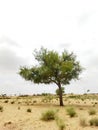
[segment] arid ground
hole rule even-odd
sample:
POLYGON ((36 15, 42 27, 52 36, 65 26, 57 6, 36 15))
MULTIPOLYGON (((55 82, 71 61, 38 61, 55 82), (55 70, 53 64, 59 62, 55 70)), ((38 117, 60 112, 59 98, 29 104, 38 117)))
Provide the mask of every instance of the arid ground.
POLYGON ((0 130, 98 130, 98 126, 92 125, 90 125, 89 121, 94 118, 97 118, 98 120, 98 95, 96 94, 89 94, 79 95, 69 94, 63 96, 64 106, 62 107, 59 106, 59 100, 57 96, 55 95, 51 95, 25 96, 16 96, 10 97, 4 96, 0 96, 0 130), (46 112, 47 110, 51 110, 56 111, 57 116, 62 120, 65 125, 65 128, 60 129, 56 121, 57 120, 45 121, 41 120, 42 113, 46 112), (70 117, 67 112, 66 109, 71 107, 73 107, 76 113, 76 114, 74 117, 70 117), (89 112, 91 111, 95 111, 95 113, 91 114, 89 112), (83 121, 84 119, 84 123, 83 121))

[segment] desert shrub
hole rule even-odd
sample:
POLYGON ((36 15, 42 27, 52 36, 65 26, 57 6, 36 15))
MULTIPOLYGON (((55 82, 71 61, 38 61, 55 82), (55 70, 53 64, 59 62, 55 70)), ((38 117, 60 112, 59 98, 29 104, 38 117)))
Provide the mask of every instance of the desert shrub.
POLYGON ((85 101, 83 100, 85 99, 81 98, 82 101, 85 101))
POLYGON ((36 99, 35 101, 34 99, 33 103, 37 103, 36 99))
POLYGON ((53 96, 51 95, 47 95, 43 97, 45 98, 42 99, 42 102, 50 102, 53 98, 53 96))
POLYGON ((67 102, 70 104, 71 102, 72 101, 67 102))
POLYGON ((95 107, 95 104, 92 106, 95 107))
POLYGON ((5 100, 4 103, 8 103, 8 100, 5 100))
POLYGON ((82 118, 81 120, 80 118, 80 125, 83 127, 87 126, 87 124, 86 119, 82 118))
POLYGON ((98 118, 92 118, 92 120, 91 118, 89 122, 92 127, 93 125, 96 126, 98 126, 98 118))
POLYGON ((42 102, 46 102, 46 99, 44 98, 40 101, 42 102))
POLYGON ((85 109, 81 107, 78 109, 83 110, 85 109))
POLYGON ((42 96, 47 96, 49 94, 47 93, 42 93, 42 96))
POLYGON ((96 110, 94 109, 90 109, 89 111, 89 115, 95 115, 96 114, 96 110))
POLYGON ((65 98, 64 101, 67 101, 69 99, 65 98))
POLYGON ((5 126, 13 123, 10 121, 9 122, 5 122, 4 125, 5 126))
POLYGON ((65 125, 64 121, 62 119, 56 118, 56 122, 59 128, 59 130, 64 130, 66 128, 65 125))
POLYGON ((95 118, 95 126, 98 126, 98 118, 95 118))
POLYGON ((15 102, 16 101, 11 101, 11 104, 14 104, 15 102))
POLYGON ((42 114, 41 120, 46 121, 54 120, 56 116, 56 112, 52 110, 49 110, 43 113, 42 114))
POLYGON ((0 106, 0 112, 3 112, 3 106, 0 106))
POLYGON ((67 114, 71 117, 75 117, 76 116, 76 112, 74 108, 72 107, 68 108, 67 109, 67 114))
MULTIPOLYGON (((60 88, 56 89, 56 94, 59 95, 60 95, 60 90, 58 89, 60 88)), ((62 94, 66 93, 65 92, 64 89, 66 88, 62 87, 61 88, 62 94)))
POLYGON ((31 109, 29 108, 28 107, 27 112, 31 112, 31 109))
POLYGON ((18 110, 20 110, 20 107, 18 107, 18 110))

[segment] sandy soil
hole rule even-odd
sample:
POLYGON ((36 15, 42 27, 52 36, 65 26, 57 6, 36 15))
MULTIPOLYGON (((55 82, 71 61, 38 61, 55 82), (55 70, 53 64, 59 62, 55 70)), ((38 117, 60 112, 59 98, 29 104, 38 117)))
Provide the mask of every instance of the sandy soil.
POLYGON ((64 107, 60 107, 59 105, 59 101, 54 98, 49 102, 48 101, 44 102, 43 101, 43 97, 31 97, 21 98, 19 99, 15 97, 10 99, 1 99, 0 100, 0 106, 4 107, 2 112, 0 112, 0 130, 59 130, 59 129, 55 120, 46 122, 41 120, 41 114, 47 110, 53 110, 58 111, 57 114, 64 122, 66 126, 66 129, 64 130, 98 130, 98 127, 88 125, 90 124, 88 123, 86 127, 81 126, 80 123, 80 119, 85 118, 86 121, 87 119, 87 123, 91 118, 96 117, 98 117, 98 101, 97 99, 86 99, 82 101, 83 100, 77 99, 77 100, 69 98, 65 100, 64 101, 65 106, 64 107), (70 105, 73 106, 75 108, 77 115, 76 117, 70 118, 68 114, 67 116, 66 108, 70 105), (92 108, 94 108, 97 112, 95 115, 89 115, 88 111, 92 108), (31 109, 31 112, 27 112, 28 107, 29 108, 31 109), (6 102, 8 100, 7 104, 6 102))

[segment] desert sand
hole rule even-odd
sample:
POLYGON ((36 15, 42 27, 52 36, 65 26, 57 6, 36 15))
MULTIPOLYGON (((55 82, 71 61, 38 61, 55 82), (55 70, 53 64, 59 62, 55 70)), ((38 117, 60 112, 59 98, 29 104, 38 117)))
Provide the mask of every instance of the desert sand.
POLYGON ((91 118, 96 117, 98 118, 98 96, 96 95, 90 96, 92 95, 82 95, 79 97, 76 95, 65 95, 63 98, 64 102, 64 106, 62 107, 59 106, 59 99, 55 96, 50 95, 50 97, 44 96, 33 96, 19 97, 15 96, 11 97, 1 97, 0 100, 0 106, 4 107, 3 108, 3 111, 0 112, 0 130, 59 130, 59 128, 55 120, 51 121, 42 121, 41 118, 42 113, 46 111, 47 110, 52 110, 57 111, 57 113, 58 117, 64 121, 66 127, 65 130, 98 130, 98 126, 90 126, 89 121, 91 118), (66 108, 71 107, 69 106, 74 107, 74 108, 77 114, 76 115, 76 116, 71 118, 67 113, 66 110, 66 108), (87 122, 87 126, 82 126, 80 125, 80 121, 81 119, 85 119, 87 122), (94 109, 96 110, 96 114, 94 115, 89 115, 89 112, 88 114, 89 109, 94 109), (27 112, 28 107, 31 111, 32 112, 27 112))

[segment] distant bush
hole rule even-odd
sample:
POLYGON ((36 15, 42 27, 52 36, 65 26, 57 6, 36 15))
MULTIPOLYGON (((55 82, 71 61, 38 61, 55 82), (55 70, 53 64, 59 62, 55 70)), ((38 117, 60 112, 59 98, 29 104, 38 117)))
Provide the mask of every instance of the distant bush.
POLYGON ((36 99, 35 101, 34 99, 33 103, 37 103, 36 99))
POLYGON ((11 101, 11 104, 14 104, 15 102, 16 101, 11 101))
POLYGON ((21 102, 18 102, 18 104, 21 104, 21 102))
POLYGON ((95 104, 92 106, 95 107, 95 104))
POLYGON ((65 128, 65 124, 63 120, 58 118, 56 118, 56 122, 59 128, 59 130, 64 130, 65 128))
POLYGON ((67 109, 67 114, 71 117, 75 117, 76 116, 76 112, 74 108, 72 107, 68 108, 67 109))
POLYGON ((30 95, 20 95, 17 97, 28 97, 30 95))
POLYGON ((91 118, 89 122, 91 126, 98 126, 98 118, 93 118, 92 119, 91 118))
MULTIPOLYGON (((56 89, 56 94, 59 95, 60 95, 60 90, 58 89, 60 88, 56 89)), ((64 89, 66 88, 62 87, 61 88, 62 94, 66 93, 65 92, 64 89)))
POLYGON ((86 127, 87 125, 86 119, 82 118, 81 120, 80 118, 80 124, 82 127, 86 127))
POLYGON ((42 96, 46 96, 50 94, 47 93, 42 93, 42 96))
POLYGON ((0 112, 3 112, 3 108, 4 107, 0 106, 0 112))
POLYGON ((78 109, 83 110, 85 109, 81 107, 78 109))
POLYGON ((18 107, 18 110, 20 110, 20 107, 18 107))
POLYGON ((51 101, 53 98, 53 96, 51 95, 47 95, 43 97, 45 98, 42 99, 42 102, 46 102, 46 103, 51 101))
POLYGON ((95 115, 96 114, 96 110, 94 109, 90 109, 89 111, 89 115, 95 115))
POLYGON ((10 121, 9 122, 5 122, 4 125, 5 126, 13 123, 10 121))
POLYGON ((31 112, 31 109, 29 108, 28 107, 27 112, 31 112))
POLYGON ((8 103, 8 100, 5 100, 4 103, 8 103))
POLYGON ((54 120, 56 115, 56 112, 52 110, 49 110, 43 113, 42 114, 41 120, 46 121, 54 120))

